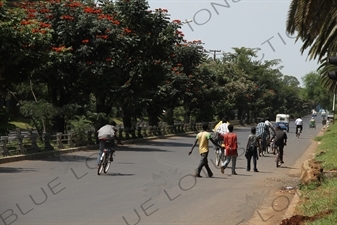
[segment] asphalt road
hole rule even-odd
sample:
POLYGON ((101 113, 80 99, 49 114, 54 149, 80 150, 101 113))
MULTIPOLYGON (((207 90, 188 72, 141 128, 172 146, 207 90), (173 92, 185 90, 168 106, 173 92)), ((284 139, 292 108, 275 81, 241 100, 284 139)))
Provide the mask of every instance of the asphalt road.
MULTIPOLYGON (((42 160, 14 162, 0 165, 0 224, 42 225, 56 225, 63 224, 72 225, 131 224, 228 224, 232 225, 243 224, 251 218, 256 211, 256 207, 263 207, 270 191, 274 191, 282 186, 291 185, 283 179, 290 170, 297 169, 292 167, 297 159, 304 153, 311 143, 311 139, 317 135, 321 127, 321 123, 317 121, 317 129, 309 129, 308 122, 309 118, 305 118, 304 130, 299 139, 294 136, 295 125, 291 120, 288 136, 288 144, 285 149, 284 164, 281 168, 276 168, 273 155, 269 154, 265 157, 261 157, 258 162, 259 173, 245 171, 246 162, 241 149, 237 165, 237 176, 230 176, 230 168, 226 169, 224 176, 213 164, 215 155, 211 149, 209 161, 214 174, 214 178, 207 178, 206 174, 202 174, 204 178, 194 178, 192 175, 200 160, 197 147, 190 157, 188 152, 195 139, 194 135, 186 137, 176 137, 148 141, 144 143, 118 147, 113 164, 107 174, 98 176, 95 166, 97 151, 83 151, 42 160)), ((246 145, 246 141, 250 128, 235 128, 241 148, 246 145)), ((273 202, 278 213, 283 213, 290 202, 279 199, 273 202)))

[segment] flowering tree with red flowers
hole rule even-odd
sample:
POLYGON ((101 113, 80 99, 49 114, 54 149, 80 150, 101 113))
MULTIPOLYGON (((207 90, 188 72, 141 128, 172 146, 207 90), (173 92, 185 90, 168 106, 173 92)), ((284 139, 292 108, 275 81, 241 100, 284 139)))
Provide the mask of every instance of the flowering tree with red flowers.
MULTIPOLYGON (((110 102, 110 106, 117 95, 114 91, 120 84, 113 82, 119 74, 113 72, 123 61, 126 46, 133 41, 125 37, 124 33, 129 33, 128 29, 120 27, 120 23, 107 8, 112 4, 106 4, 99 7, 74 1, 49 1, 45 2, 22 3, 16 11, 20 13, 21 17, 9 20, 3 28, 12 31, 7 33, 9 39, 18 34, 16 39, 10 42, 6 51, 11 52, 14 46, 18 48, 17 52, 24 53, 25 58, 11 54, 13 58, 6 60, 12 63, 5 63, 3 68, 8 69, 15 64, 20 64, 20 74, 23 70, 34 77, 36 82, 44 82, 48 88, 49 98, 53 105, 60 108, 72 103, 76 103, 80 99, 86 100, 91 92, 97 97, 97 111, 108 113, 109 109, 103 106, 110 102), (29 59, 36 60, 33 62, 29 59)), ((56 117, 57 131, 64 131, 64 112, 56 117)), ((1 39, 6 41, 5 36, 1 39)))
POLYGON ((130 32, 129 35, 136 43, 133 47, 128 49, 126 61, 120 68, 120 73, 123 75, 118 82, 122 83, 119 90, 120 97, 118 102, 122 109, 124 126, 128 128, 132 127, 132 116, 137 114, 142 108, 146 109, 148 116, 150 125, 158 125, 158 117, 162 112, 161 107, 157 105, 156 97, 160 89, 160 84, 166 80, 166 76, 171 70, 173 57, 175 50, 175 44, 181 42, 183 38, 181 34, 177 32, 181 24, 174 22, 170 22, 168 16, 168 11, 165 9, 160 9, 150 10, 147 2, 143 0, 131 0, 129 1, 117 1, 115 5, 117 13, 116 17, 120 20, 123 27, 127 27, 130 32))
MULTIPOLYGON (((151 105, 152 111, 156 110, 157 114, 156 116, 161 116, 163 108, 165 111, 165 120, 168 124, 172 125, 174 121, 173 113, 175 108, 179 106, 191 106, 186 112, 186 121, 189 121, 191 113, 191 109, 200 107, 200 105, 193 104, 199 96, 204 94, 209 90, 203 90, 199 87, 209 82, 209 79, 205 77, 200 77, 199 68, 198 68, 205 58, 205 56, 201 41, 195 41, 187 42, 186 40, 182 40, 174 45, 174 51, 170 56, 171 58, 170 63, 170 71, 166 73, 166 77, 158 87, 156 92, 151 96, 151 105)), ((176 34, 183 37, 182 31, 176 30, 176 34)), ((174 20, 173 23, 181 24, 180 20, 174 20)))

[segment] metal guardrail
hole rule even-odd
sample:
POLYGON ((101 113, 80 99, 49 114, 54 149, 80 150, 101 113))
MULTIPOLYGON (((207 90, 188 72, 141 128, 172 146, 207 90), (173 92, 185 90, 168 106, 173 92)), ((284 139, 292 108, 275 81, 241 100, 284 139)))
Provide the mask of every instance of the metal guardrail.
MULTIPOLYGON (((8 136, 0 136, 0 155, 7 156, 18 154, 26 154, 30 152, 34 152, 58 150, 80 146, 76 146, 76 133, 70 131, 67 133, 45 134, 43 134, 41 138, 35 130, 18 130, 10 132, 8 136)), ((194 131, 198 131, 202 129, 202 123, 187 124, 177 123, 178 124, 170 125, 162 124, 158 126, 148 126, 144 124, 140 125, 135 129, 125 128, 121 126, 117 126, 117 131, 116 136, 122 140, 128 140, 145 138, 157 136, 162 136, 172 134, 184 133, 194 131)), ((96 143, 97 135, 92 131, 87 131, 85 145, 92 145, 96 143)), ((209 125, 210 128, 214 127, 217 122, 210 122, 209 125)), ((230 121, 234 125, 238 125, 240 121, 230 121)))

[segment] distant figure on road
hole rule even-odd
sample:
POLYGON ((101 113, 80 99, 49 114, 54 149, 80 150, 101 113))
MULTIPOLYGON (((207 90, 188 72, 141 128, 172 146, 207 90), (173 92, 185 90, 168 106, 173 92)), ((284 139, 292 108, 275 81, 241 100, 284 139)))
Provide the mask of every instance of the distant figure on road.
POLYGON ((200 174, 201 171, 203 167, 205 167, 207 171, 208 175, 208 177, 212 177, 214 175, 213 174, 208 164, 208 159, 207 159, 209 151, 209 140, 216 146, 220 148, 220 146, 212 139, 211 135, 207 130, 209 129, 208 124, 209 123, 203 123, 203 131, 199 132, 196 137, 196 139, 188 155, 192 155, 191 154, 195 146, 199 143, 199 152, 201 156, 201 159, 198 167, 194 176, 197 177, 202 177, 200 174))
POLYGON ((251 167, 251 158, 253 158, 254 173, 255 172, 259 172, 257 168, 258 153, 257 148, 257 147, 262 148, 258 145, 260 145, 259 138, 256 134, 256 128, 254 127, 251 128, 251 133, 248 137, 248 139, 246 149, 246 153, 245 155, 247 159, 247 171, 250 171, 251 167))
POLYGON ((323 117, 322 124, 324 130, 326 128, 327 120, 324 118, 323 117))
POLYGON ((300 128, 300 133, 302 133, 303 125, 303 121, 299 115, 298 117, 295 121, 296 129, 296 135, 297 133, 298 128, 300 128))
POLYGON ((235 172, 236 166, 236 160, 238 155, 237 148, 238 150, 237 136, 233 131, 234 127, 230 124, 228 127, 229 132, 224 135, 224 143, 226 160, 225 161, 221 167, 221 173, 225 174, 224 173, 224 171, 227 167, 230 161, 232 160, 232 175, 237 175, 236 170, 235 172))

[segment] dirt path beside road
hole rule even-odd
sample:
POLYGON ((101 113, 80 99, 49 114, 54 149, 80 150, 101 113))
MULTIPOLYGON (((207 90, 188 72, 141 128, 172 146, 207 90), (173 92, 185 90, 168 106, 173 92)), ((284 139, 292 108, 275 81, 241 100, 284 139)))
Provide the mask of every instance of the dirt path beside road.
MULTIPOLYGON (((291 168, 288 173, 283 175, 274 177, 268 178, 259 184, 258 185, 265 188, 267 183, 270 188, 269 196, 264 199, 263 207, 258 207, 254 215, 250 220, 246 222, 242 222, 241 224, 253 225, 261 224, 266 225, 273 225, 280 224, 283 219, 288 218, 296 214, 295 210, 300 198, 300 192, 294 188, 298 183, 300 178, 301 172, 301 167, 304 161, 308 160, 313 158, 317 148, 319 144, 317 141, 312 140, 312 143, 305 152, 295 163, 291 168)), ((321 131, 318 135, 319 136, 323 135, 325 131, 321 131)))

